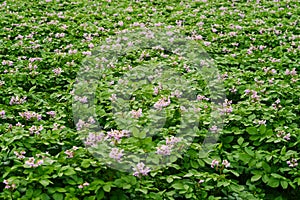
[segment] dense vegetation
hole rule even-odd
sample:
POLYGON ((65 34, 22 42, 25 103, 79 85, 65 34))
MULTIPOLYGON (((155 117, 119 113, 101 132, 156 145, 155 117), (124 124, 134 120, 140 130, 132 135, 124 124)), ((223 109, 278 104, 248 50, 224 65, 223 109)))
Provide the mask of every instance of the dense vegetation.
POLYGON ((300 81, 299 77, 300 61, 300 1, 255 1, 241 2, 194 0, 121 1, 55 0, 31 1, 9 0, 0 3, 0 168, 0 199, 56 200, 69 199, 207 199, 277 199, 298 199, 300 192, 299 150, 300 146, 300 81), (141 39, 136 33, 147 28, 155 29, 156 38, 141 39), (214 61, 210 67, 197 68, 193 62, 208 58, 214 61), (124 45, 136 45, 140 39, 148 44, 139 43, 140 47, 123 53, 124 45), (184 52, 185 58, 171 51, 177 45, 184 52), (207 149, 202 145, 210 136, 215 136, 207 149), (148 158, 141 159, 134 153, 150 153, 148 158), (121 45, 117 38, 123 34, 127 37, 121 45), (181 37, 173 47, 167 43, 178 39, 175 33, 181 37), (151 85, 142 81, 159 77, 151 85), (166 166, 159 167, 162 161, 168 157, 169 161, 166 166), (196 49, 184 48, 190 42, 196 49), (179 99, 181 95, 195 98, 179 99), (174 151, 185 146, 184 152, 174 151), (196 56, 195 49, 204 57, 196 56), (161 75, 165 69, 167 76, 161 75), (112 53, 119 54, 115 58, 112 53))

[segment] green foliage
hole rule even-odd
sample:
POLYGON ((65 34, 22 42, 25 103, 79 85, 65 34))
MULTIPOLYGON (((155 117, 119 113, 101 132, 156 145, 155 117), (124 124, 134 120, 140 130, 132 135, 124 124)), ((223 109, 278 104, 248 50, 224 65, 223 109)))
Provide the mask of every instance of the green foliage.
MULTIPOLYGON (((10 0, 0 3, 0 95, 0 111, 6 111, 0 115, 0 199, 56 200, 145 199, 196 199, 239 199, 243 200, 268 199, 297 199, 300 195, 299 189, 300 185, 299 167, 296 163, 299 159, 300 124, 299 35, 298 17, 300 13, 300 4, 296 1, 265 1, 261 2, 197 1, 104 1, 17 1, 10 0), (131 174, 111 169, 88 151, 74 122, 72 113, 77 111, 72 107, 73 87, 85 56, 83 52, 91 51, 91 44, 95 46, 121 31, 144 25, 148 27, 160 26, 166 27, 172 25, 182 33, 198 42, 213 59, 226 89, 226 97, 231 102, 232 112, 225 115, 224 124, 217 142, 207 153, 202 150, 202 143, 210 128, 212 102, 203 100, 199 102, 200 113, 199 126, 192 133, 186 133, 195 139, 183 155, 171 157, 173 162, 168 167, 151 172, 148 176, 137 177, 131 174), (31 111, 41 115, 41 121, 36 117, 27 119, 19 114, 27 111, 31 111), (23 103, 11 102, 13 97, 26 98, 23 103), (297 74, 292 74, 292 68, 298 69, 297 74), (48 114, 49 111, 55 111, 55 115, 48 114), (230 165, 226 166, 226 160, 230 165)), ((195 92, 208 97, 213 96, 208 90, 203 77, 196 73, 187 73, 184 62, 174 55, 165 56, 167 52, 147 48, 144 52, 134 51, 122 56, 116 66, 108 69, 96 88, 95 101, 96 119, 106 132, 117 127, 117 123, 133 126, 128 127, 133 135, 122 143, 122 147, 128 150, 137 150, 145 152, 155 151, 155 147, 161 140, 175 134, 184 124, 180 124, 181 111, 176 105, 176 98, 171 99, 172 104, 166 111, 166 126, 159 130, 154 126, 142 131, 142 127, 162 119, 159 115, 142 116, 136 126, 131 125, 136 122, 125 117, 119 121, 115 119, 110 101, 111 94, 109 82, 117 83, 129 66, 133 68, 143 64, 154 65, 159 61, 169 66, 188 80, 195 83, 195 92), (147 137, 147 132, 159 132, 156 136, 147 137)), ((130 103, 130 110, 137 110, 142 105, 144 111, 158 101, 160 97, 153 95, 153 86, 146 85, 130 95, 136 99, 130 103)), ((138 78, 145 76, 146 72, 136 72, 138 78)), ((159 164, 159 158, 154 157, 152 163, 159 164)), ((163 91, 162 95, 168 96, 171 91, 163 91)))

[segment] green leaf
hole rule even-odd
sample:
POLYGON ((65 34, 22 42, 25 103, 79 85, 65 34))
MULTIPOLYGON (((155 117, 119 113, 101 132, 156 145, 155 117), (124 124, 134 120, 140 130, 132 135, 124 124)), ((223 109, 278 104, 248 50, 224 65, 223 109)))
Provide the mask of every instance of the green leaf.
POLYGON ((283 180, 281 180, 280 183, 283 189, 286 189, 288 186, 288 182, 283 180))
POLYGON ((172 187, 179 190, 184 189, 184 185, 182 183, 179 182, 172 184, 171 188, 172 187))
POLYGON ((59 192, 63 193, 68 191, 64 188, 58 187, 60 188, 56 188, 57 193, 58 192, 59 192))
POLYGON ((41 183, 45 188, 47 186, 51 183, 53 183, 47 179, 43 179, 38 182, 41 183))
POLYGON ((225 143, 229 143, 233 141, 234 137, 235 136, 228 136, 224 138, 223 141, 225 143))
POLYGON ((279 180, 271 177, 270 179, 269 177, 268 184, 269 186, 275 188, 279 186, 280 182, 279 180))
POLYGON ((257 128, 255 127, 250 127, 246 128, 246 130, 250 135, 254 135, 257 134, 257 128))
POLYGON ((240 153, 238 157, 238 158, 244 162, 245 163, 247 163, 253 158, 247 154, 243 153, 240 153))
POLYGON ((84 168, 88 168, 90 166, 91 160, 89 159, 84 159, 81 164, 82 167, 84 168))
POLYGON ((73 168, 69 167, 68 169, 64 171, 64 173, 66 176, 70 176, 76 174, 76 173, 73 168))
POLYGON ((263 176, 259 174, 258 174, 253 176, 252 175, 251 180, 253 182, 257 181, 263 176))
POLYGON ((232 182, 232 185, 231 183, 229 187, 235 192, 239 192, 245 189, 244 188, 244 187, 240 185, 234 184, 232 182))
POLYGON ((169 183, 173 182, 173 178, 171 177, 167 177, 167 179, 166 179, 168 183, 169 183))
POLYGON ((111 185, 107 185, 109 184, 103 186, 103 190, 106 192, 110 192, 111 188, 111 185))
POLYGON ((105 194, 105 192, 101 189, 102 190, 98 190, 96 194, 96 196, 97 200, 100 200, 104 198, 105 194))
POLYGON ((271 173, 271 176, 278 179, 284 179, 286 178, 280 175, 275 173, 271 173))
POLYGON ((147 194, 148 192, 148 190, 147 189, 143 189, 139 188, 140 189, 136 189, 136 191, 139 191, 143 193, 143 194, 147 194))
POLYGON ((259 128, 259 132, 262 134, 264 134, 266 131, 266 126, 265 125, 261 125, 259 128))
POLYGON ((41 200, 50 200, 50 197, 46 194, 44 193, 40 195, 41 200))
POLYGON ((286 153, 286 146, 282 146, 284 147, 282 148, 280 153, 281 155, 285 155, 286 153))
POLYGON ((253 157, 254 157, 255 154, 254 153, 250 148, 246 147, 245 148, 246 153, 253 157))
POLYGON ((146 137, 146 132, 142 131, 139 131, 139 129, 135 127, 132 127, 130 130, 132 133, 134 137, 142 139, 146 137))
POLYGON ((59 193, 56 193, 52 195, 53 199, 56 200, 63 200, 63 196, 64 198, 63 194, 59 193))
POLYGON ((32 188, 30 188, 26 190, 26 195, 25 196, 29 198, 31 198, 33 194, 33 192, 34 192, 32 188))
POLYGON ((241 145, 242 145, 243 141, 244 143, 244 138, 242 137, 240 137, 237 141, 238 144, 241 145))

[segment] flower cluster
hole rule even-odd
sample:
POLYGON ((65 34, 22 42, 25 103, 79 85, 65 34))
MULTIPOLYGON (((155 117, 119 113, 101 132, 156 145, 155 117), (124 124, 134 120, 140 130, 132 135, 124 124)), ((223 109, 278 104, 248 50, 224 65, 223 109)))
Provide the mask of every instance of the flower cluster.
POLYGON ((4 180, 3 182, 5 185, 5 189, 15 189, 16 188, 16 184, 12 183, 13 184, 9 183, 9 181, 8 180, 4 180))
POLYGON ((25 163, 25 165, 27 165, 31 167, 35 168, 43 164, 44 162, 44 160, 42 159, 37 160, 33 157, 30 157, 25 163))
POLYGON ((112 147, 111 153, 110 151, 109 157, 114 159, 118 161, 120 161, 122 156, 123 156, 123 152, 124 150, 123 149, 113 148, 112 147))
POLYGON ((56 113, 55 111, 49 111, 45 113, 49 115, 52 117, 55 117, 56 113))
POLYGON ((6 114, 4 110, 0 111, 0 116, 3 120, 5 118, 5 114, 6 114))
POLYGON ((96 134, 97 133, 92 133, 90 132, 85 140, 85 145, 89 146, 93 146, 97 145, 97 143, 102 141, 104 139, 105 135, 105 134, 101 132, 102 133, 96 134))
POLYGON ((181 139, 179 138, 177 138, 173 136, 169 137, 171 138, 166 138, 166 145, 162 145, 158 147, 155 148, 157 149, 156 153, 160 155, 170 155, 173 147, 175 147, 173 146, 181 141, 181 139))
POLYGON ((59 129, 57 128, 60 126, 60 129, 64 129, 65 127, 66 126, 62 126, 58 124, 56 123, 54 123, 53 126, 52 130, 54 131, 59 129))
POLYGON ((39 122, 42 118, 42 115, 34 112, 32 111, 25 111, 27 112, 22 112, 18 114, 21 116, 21 117, 27 119, 25 120, 37 119, 39 122))
POLYGON ((290 135, 291 137, 290 133, 287 133, 283 130, 282 130, 278 131, 278 133, 276 135, 277 137, 282 138, 288 141, 289 139, 290 141, 290 135))
POLYGON ((26 102, 27 97, 20 98, 19 96, 13 96, 10 101, 10 105, 17 104, 24 104, 22 103, 26 102))
POLYGON ((228 99, 225 99, 225 101, 222 105, 222 108, 217 109, 219 110, 221 114, 227 114, 232 112, 233 110, 232 105, 231 107, 232 101, 228 101, 228 99))
POLYGON ((251 97, 253 100, 254 101, 258 101, 260 97, 258 96, 258 92, 254 90, 252 90, 246 89, 245 92, 246 95, 251 93, 251 97))
POLYGON ((41 133, 39 132, 43 130, 43 126, 41 125, 38 127, 34 125, 33 126, 29 128, 30 134, 34 134, 38 135, 41 133))
POLYGON ((51 71, 53 71, 55 75, 59 75, 64 71, 60 68, 56 68, 51 71))
POLYGON ((139 162, 135 168, 133 168, 134 172, 133 175, 139 177, 143 176, 147 176, 150 171, 151 171, 149 167, 146 167, 144 163, 142 162, 140 162, 140 164, 139 162))
POLYGON ((293 158, 289 161, 287 161, 287 163, 289 166, 290 167, 294 167, 298 166, 297 159, 293 158))
POLYGON ((133 118, 140 118, 142 115, 142 109, 140 108, 137 110, 133 110, 129 113, 131 114, 133 118))
POLYGON ((288 69, 286 69, 285 74, 286 75, 296 76, 297 74, 296 70, 294 67, 291 71, 288 69))
POLYGON ((219 161, 215 159, 214 159, 211 164, 211 168, 214 168, 216 165, 218 168, 219 162, 219 161))
POLYGON ((108 131, 107 134, 107 138, 112 139, 113 139, 118 142, 124 137, 129 137, 129 133, 131 133, 127 130, 110 130, 112 131, 108 131))
POLYGON ((153 95, 154 93, 154 95, 158 95, 159 91, 163 89, 162 85, 160 82, 159 85, 154 87, 153 95))
POLYGON ((79 185, 78 188, 82 189, 83 188, 90 185, 88 184, 90 183, 86 182, 84 183, 79 185))
POLYGON ((216 125, 213 125, 210 129, 211 132, 213 133, 217 133, 219 129, 216 125))
POLYGON ((24 127, 24 125, 22 125, 19 121, 18 124, 17 122, 15 126, 18 127, 24 127))
POLYGON ((280 102, 280 99, 278 99, 275 101, 276 102, 272 104, 272 106, 274 109, 281 108, 283 107, 280 105, 281 100, 280 102))
POLYGON ((74 98, 75 101, 78 101, 82 103, 87 103, 88 101, 87 97, 85 96, 82 97, 76 96, 74 98))
POLYGON ((175 144, 180 142, 181 140, 182 139, 172 136, 168 138, 166 138, 166 144, 171 146, 175 145, 175 144))
POLYGON ((112 94, 109 99, 113 102, 117 100, 117 98, 116 94, 112 94))
POLYGON ((154 107, 159 110, 162 110, 163 107, 168 107, 166 106, 170 105, 171 101, 170 103, 170 97, 168 97, 168 99, 164 97, 162 98, 157 102, 154 104, 154 107))
POLYGON ((79 119, 77 123, 76 124, 76 129, 79 130, 83 129, 83 128, 88 126, 89 124, 80 119, 79 119))
POLYGON ((180 98, 182 94, 182 92, 178 90, 175 90, 175 91, 171 93, 171 97, 175 97, 180 98))
POLYGON ((67 150, 64 152, 67 156, 67 158, 73 158, 74 156, 74 151, 75 151, 79 148, 75 146, 73 146, 71 150, 67 150))
POLYGON ((14 151, 14 153, 17 157, 19 159, 23 159, 26 157, 24 155, 27 153, 24 151, 19 151, 21 152, 14 151))
POLYGON ((197 100, 200 101, 204 100, 209 101, 209 98, 206 97, 202 95, 197 95, 197 100))
POLYGON ((257 120, 253 122, 257 124, 260 125, 266 125, 266 120, 257 120))
MULTIPOLYGON (((216 166, 218 169, 219 165, 219 161, 215 159, 213 161, 212 159, 211 168, 214 168, 216 166)), ((223 166, 227 168, 231 165, 230 164, 227 160, 223 160, 222 163, 223 166)))
POLYGON ((170 155, 171 153, 172 147, 169 145, 161 145, 160 147, 156 147, 157 149, 156 153, 162 155, 170 155))
MULTIPOLYGON (((263 69, 265 73, 269 73, 273 75, 277 73, 278 72, 274 69, 266 68, 267 67, 263 68, 263 69)), ((260 48, 264 48, 262 45, 260 48)))

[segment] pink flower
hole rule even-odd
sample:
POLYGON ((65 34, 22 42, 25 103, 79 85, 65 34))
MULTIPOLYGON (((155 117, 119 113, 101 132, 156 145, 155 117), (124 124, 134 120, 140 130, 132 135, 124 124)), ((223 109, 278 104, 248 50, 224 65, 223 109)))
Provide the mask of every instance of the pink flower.
POLYGON ((294 167, 298 166, 297 160, 294 158, 291 159, 293 160, 287 161, 287 163, 289 166, 290 167, 294 167))
POLYGON ((1 112, 0 110, 0 115, 3 120, 5 117, 5 111, 3 109, 1 112))
POLYGON ((85 140, 85 145, 90 146, 94 146, 99 142, 103 140, 105 135, 103 134, 105 133, 98 133, 100 134, 93 133, 89 133, 89 134, 85 140))
POLYGON ((286 134, 283 138, 283 139, 288 140, 290 140, 290 136, 291 136, 289 132, 288 134, 286 134))
POLYGON ((110 151, 109 157, 114 159, 118 161, 120 161, 123 155, 123 151, 125 151, 123 149, 113 148, 112 147, 111 153, 110 151))
POLYGON ((223 160, 222 165, 224 165, 227 169, 230 165, 230 164, 227 160, 223 160))
POLYGON ((171 102, 170 103, 170 98, 169 96, 167 100, 164 96, 163 98, 159 100, 159 101, 154 104, 154 107, 159 110, 162 110, 163 107, 167 107, 171 102))
POLYGON ((182 94, 182 92, 178 90, 175 90, 175 91, 171 93, 171 97, 175 97, 180 98, 182 94))
POLYGON ((88 56, 92 55, 91 51, 85 51, 81 53, 84 55, 90 55, 88 56))
POLYGON ((181 140, 182 139, 172 136, 170 138, 166 138, 166 144, 169 145, 173 146, 175 144, 180 142, 181 140))
POLYGON ((125 137, 129 137, 129 131, 125 130, 120 131, 118 130, 112 130, 108 132, 107 133, 107 138, 112 138, 118 142, 122 139, 121 138, 125 137))
POLYGON ((19 122, 14 126, 20 127, 24 127, 24 125, 23 125, 19 122))
POLYGON ((59 75, 64 71, 60 68, 58 68, 51 70, 56 74, 54 75, 59 75))
POLYGON ((78 188, 82 189, 83 187, 84 186, 80 184, 78 187, 78 188))
POLYGON ((110 98, 108 98, 112 101, 116 101, 117 99, 117 98, 116 94, 112 94, 110 98))
POLYGON ((88 186, 89 184, 90 183, 87 182, 83 183, 83 186, 88 186))
POLYGON ((153 94, 156 95, 159 93, 159 88, 158 87, 154 87, 154 91, 153 94))
POLYGON ((206 41, 204 42, 203 42, 205 46, 210 46, 211 44, 211 42, 206 41))
POLYGON ((67 154, 67 158, 73 158, 74 154, 74 152, 70 150, 67 150, 63 153, 67 154))
POLYGON ((215 159, 214 159, 211 164, 211 168, 214 168, 216 165, 218 168, 219 162, 220 161, 218 161, 215 159))
POLYGON ((170 155, 171 153, 171 146, 167 145, 163 145, 159 147, 156 147, 157 149, 156 153, 162 155, 170 155))
POLYGON ((213 125, 210 129, 211 132, 216 133, 218 131, 218 127, 214 125, 214 127, 213 125))
POLYGON ((246 93, 244 94, 249 94, 251 91, 248 89, 247 88, 244 92, 246 93))
POLYGON ((200 179, 198 183, 200 184, 204 182, 205 181, 201 179, 201 181, 200 179))
POLYGON ((133 118, 140 118, 142 115, 142 110, 140 107, 137 111, 133 110, 129 113, 131 114, 133 118))
POLYGON ((91 44, 88 44, 89 49, 90 48, 94 48, 94 44, 93 43, 89 43, 91 44))
POLYGON ((133 175, 139 177, 143 175, 144 176, 149 175, 147 174, 151 171, 149 167, 146 167, 144 163, 143 162, 139 162, 141 163, 138 163, 136 167, 132 169, 136 172, 133 173, 133 175))
POLYGON ((266 124, 266 120, 259 120, 257 123, 260 125, 265 125, 266 124))
POLYGON ((27 97, 20 98, 17 96, 13 96, 10 101, 10 105, 17 104, 23 104, 26 100, 27 97))
POLYGON ((51 116, 51 117, 55 117, 56 113, 55 111, 50 111, 48 112, 45 113, 51 116))
POLYGON ((41 133, 39 132, 43 130, 43 126, 41 125, 38 127, 34 125, 30 128, 29 127, 30 134, 36 133, 34 134, 38 135, 41 133))

